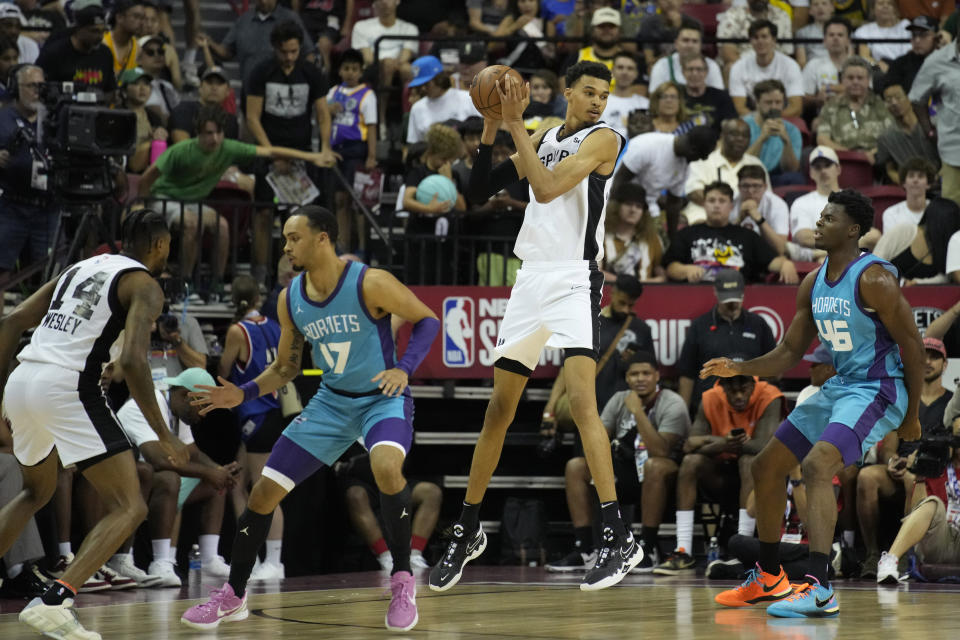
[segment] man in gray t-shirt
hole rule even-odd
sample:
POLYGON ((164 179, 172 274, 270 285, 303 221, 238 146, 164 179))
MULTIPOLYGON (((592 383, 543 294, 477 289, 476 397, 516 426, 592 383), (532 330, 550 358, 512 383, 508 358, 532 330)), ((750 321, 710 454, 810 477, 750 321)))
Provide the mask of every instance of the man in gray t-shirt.
MULTIPOLYGON (((655 357, 651 352, 639 351, 627 362, 625 376, 628 389, 614 394, 603 408, 601 419, 612 439, 614 473, 617 481, 618 500, 623 504, 644 503, 643 513, 647 511, 646 499, 649 470, 670 466, 675 469, 681 454, 682 445, 690 430, 690 419, 683 399, 674 391, 659 388, 659 374, 655 357)), ((565 488, 576 539, 575 548, 562 560, 547 565, 548 571, 561 572, 588 570, 597 559, 591 522, 593 489, 591 485, 591 476, 584 457, 575 457, 567 462, 565 474, 565 488)), ((653 487, 652 499, 660 501, 659 512, 663 511, 664 488, 663 481, 658 475, 659 484, 653 487)), ((654 552, 652 557, 645 557, 638 566, 649 573, 658 560, 654 552)), ((645 546, 645 556, 651 555, 645 546)))

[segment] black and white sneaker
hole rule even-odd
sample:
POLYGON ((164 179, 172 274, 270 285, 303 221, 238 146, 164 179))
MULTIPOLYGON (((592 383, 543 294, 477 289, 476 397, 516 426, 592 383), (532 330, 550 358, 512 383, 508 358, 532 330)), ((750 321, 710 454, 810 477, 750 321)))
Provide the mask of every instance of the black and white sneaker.
POLYGON ((433 567, 429 575, 428 583, 431 590, 438 591, 444 591, 454 586, 462 576, 463 569, 466 563, 479 557, 485 549, 487 544, 487 538, 480 525, 472 535, 466 533, 461 523, 456 523, 452 529, 452 536, 445 554, 439 563, 433 567))
POLYGON ((719 559, 714 560, 707 564, 705 575, 706 579, 727 580, 740 580, 743 576, 745 572, 745 567, 738 559, 734 558, 725 560, 719 559))
POLYGON ((562 559, 545 565, 546 571, 551 572, 565 573, 572 572, 587 571, 593 568, 597 559, 597 550, 592 550, 588 553, 583 553, 577 547, 562 559))
POLYGON ((643 551, 641 546, 635 539, 632 533, 627 532, 626 539, 616 535, 611 527, 604 527, 602 535, 603 545, 599 552, 597 562, 594 568, 588 572, 580 586, 581 590, 600 590, 614 585, 621 581, 643 558, 643 551))
POLYGON ((658 563, 659 564, 660 558, 658 550, 653 547, 643 545, 643 559, 629 572, 633 574, 650 574, 658 563))

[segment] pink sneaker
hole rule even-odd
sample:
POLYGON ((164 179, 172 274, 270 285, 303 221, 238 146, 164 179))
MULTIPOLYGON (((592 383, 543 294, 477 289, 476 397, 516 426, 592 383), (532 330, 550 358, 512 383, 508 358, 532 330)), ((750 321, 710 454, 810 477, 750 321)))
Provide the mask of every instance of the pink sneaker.
POLYGON ((392 597, 386 617, 386 628, 395 631, 406 631, 411 629, 418 623, 418 613, 415 602, 416 588, 416 579, 411 573, 404 571, 399 571, 391 576, 390 583, 390 589, 392 593, 392 597))
POLYGON ((181 622, 190 627, 201 630, 215 629, 221 622, 237 621, 247 619, 249 612, 246 605, 246 593, 243 598, 238 598, 229 584, 225 583, 222 588, 212 590, 210 600, 204 603, 196 605, 187 610, 181 618, 181 622))

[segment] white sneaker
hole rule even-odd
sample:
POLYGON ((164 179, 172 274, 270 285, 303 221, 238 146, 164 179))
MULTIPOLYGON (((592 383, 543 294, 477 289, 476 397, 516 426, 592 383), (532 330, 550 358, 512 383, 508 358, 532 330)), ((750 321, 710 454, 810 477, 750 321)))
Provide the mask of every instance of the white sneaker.
POLYGON ((252 582, 265 581, 273 581, 285 578, 285 570, 282 563, 258 562, 253 569, 250 577, 248 581, 252 582))
POLYGON ((102 576, 110 586, 110 590, 123 590, 137 587, 137 583, 135 579, 122 575, 106 565, 103 565, 94 576, 102 576))
POLYGON ((136 582, 136 586, 142 588, 147 588, 159 585, 162 580, 162 576, 149 574, 138 568, 134 563, 132 556, 128 554, 119 554, 110 559, 107 564, 108 567, 119 574, 126 576, 132 579, 136 582))
POLYGON ((165 560, 155 560, 149 565, 147 573, 153 575, 160 576, 161 580, 156 586, 161 587, 181 587, 182 583, 180 578, 175 571, 173 561, 165 560))
POLYGON ((203 560, 201 566, 202 574, 213 577, 227 579, 230 573, 230 567, 225 561, 222 556, 217 555, 208 560, 203 560))
POLYGON ((430 566, 420 551, 411 551, 410 560, 411 567, 416 571, 426 570, 430 568, 430 566))
MULTIPOLYGON (((88 578, 80 588, 79 593, 87 593, 101 591, 110 589, 110 585, 98 572, 88 578)), ((48 573, 52 577, 59 580, 64 574, 69 566, 74 561, 75 555, 71 553, 66 555, 61 555, 57 563, 48 573)))
POLYGON ((44 604, 40 598, 34 598, 19 614, 19 621, 48 636, 65 640, 101 640, 101 634, 86 630, 80 623, 76 613, 72 606, 73 600, 68 598, 63 604, 54 606, 44 604))
POLYGON ((901 582, 898 566, 898 558, 887 552, 883 552, 878 563, 877 570, 877 584, 884 584, 895 585, 901 582))
POLYGON ((84 583, 79 589, 79 593, 86 593, 97 592, 111 589, 111 585, 104 575, 98 570, 91 576, 84 583))
POLYGON ((392 555, 389 551, 385 551, 377 556, 377 560, 380 565, 382 572, 388 574, 392 573, 393 564, 393 560, 392 555))

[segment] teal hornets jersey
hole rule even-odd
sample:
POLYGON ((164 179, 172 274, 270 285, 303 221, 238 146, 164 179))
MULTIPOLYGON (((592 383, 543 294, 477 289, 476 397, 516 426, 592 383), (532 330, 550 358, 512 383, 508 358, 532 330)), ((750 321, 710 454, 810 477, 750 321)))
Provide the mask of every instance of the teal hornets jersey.
POLYGON ((840 377, 855 380, 874 380, 884 378, 903 378, 903 368, 899 348, 873 310, 865 308, 859 294, 859 279, 864 270, 877 263, 898 277, 897 269, 892 264, 869 253, 864 253, 848 265, 837 281, 827 281, 827 261, 819 268, 811 294, 811 307, 820 340, 831 352, 834 365, 840 377))
POLYGON ((306 296, 306 273, 297 275, 287 289, 287 307, 291 320, 311 346, 315 366, 323 370, 323 383, 335 391, 341 391, 347 394, 364 394, 377 392, 377 385, 370 380, 384 370, 395 367, 396 357, 389 315, 376 321, 370 314, 362 296, 362 286, 367 266, 356 262, 348 262, 333 293, 325 301, 315 301, 306 296))

